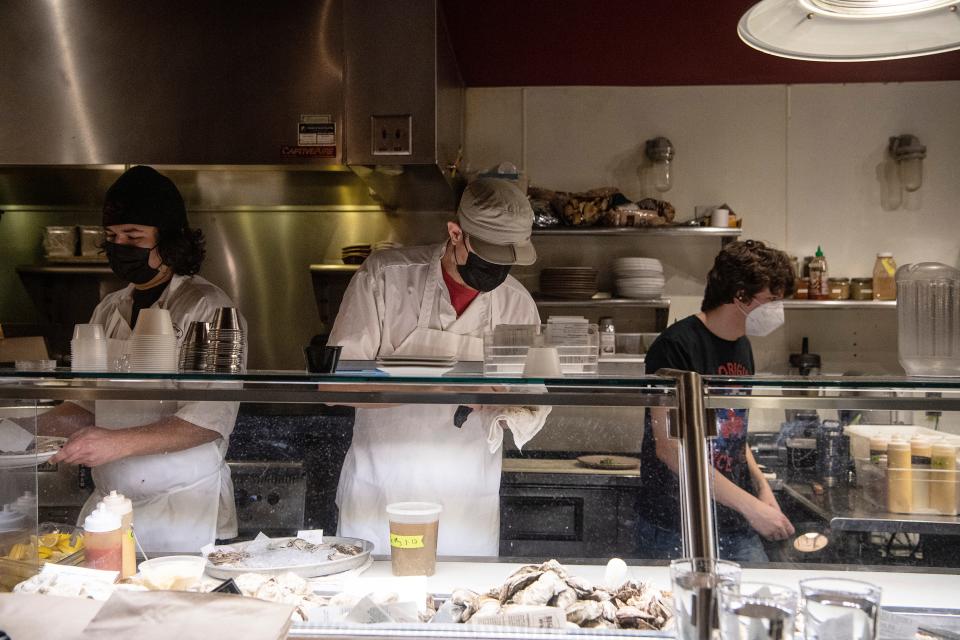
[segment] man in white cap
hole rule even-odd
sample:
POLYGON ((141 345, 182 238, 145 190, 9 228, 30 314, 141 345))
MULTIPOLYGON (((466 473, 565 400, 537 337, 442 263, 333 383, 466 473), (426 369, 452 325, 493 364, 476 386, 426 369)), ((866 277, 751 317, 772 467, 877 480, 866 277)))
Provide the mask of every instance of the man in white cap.
MULTIPOLYGON (((483 360, 483 332, 500 324, 540 324, 536 304, 523 286, 507 274, 513 265, 532 265, 537 257, 530 238, 534 215, 525 195, 509 181, 482 178, 468 185, 458 208, 458 222, 447 222, 447 239, 443 244, 374 252, 350 281, 328 343, 343 346, 342 360, 371 360, 392 355, 455 357, 462 362, 483 360)), ((427 405, 357 409, 352 442, 343 466, 338 489, 339 534, 373 541, 380 554, 390 550, 386 505, 393 502, 425 501, 443 504, 438 543, 439 555, 489 556, 498 554, 502 426, 510 427, 519 446, 541 428, 549 409, 483 407, 463 420, 465 409, 456 405, 427 405)))

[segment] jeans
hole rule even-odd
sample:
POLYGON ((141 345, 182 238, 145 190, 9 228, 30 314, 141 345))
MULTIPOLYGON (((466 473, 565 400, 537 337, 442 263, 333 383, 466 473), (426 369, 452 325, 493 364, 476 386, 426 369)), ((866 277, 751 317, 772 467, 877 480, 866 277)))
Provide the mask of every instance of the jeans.
MULTIPOLYGON (((653 559, 676 559, 682 556, 682 540, 679 532, 659 527, 639 516, 638 529, 639 557, 653 559)), ((720 559, 751 563, 765 563, 769 560, 759 536, 753 531, 720 533, 718 537, 720 559)))

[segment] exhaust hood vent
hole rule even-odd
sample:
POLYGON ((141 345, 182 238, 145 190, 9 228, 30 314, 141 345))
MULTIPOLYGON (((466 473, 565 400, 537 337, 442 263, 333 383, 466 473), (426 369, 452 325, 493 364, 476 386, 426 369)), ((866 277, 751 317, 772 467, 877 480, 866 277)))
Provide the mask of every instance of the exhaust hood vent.
POLYGON ((438 0, 397 1, 393 0, 346 0, 344 8, 345 26, 345 109, 347 116, 345 161, 370 187, 386 207, 413 210, 454 208, 463 186, 457 175, 463 137, 464 88, 438 0))
MULTIPOLYGON (((202 171, 253 165, 270 168, 354 169, 385 207, 404 209, 450 209, 457 203, 456 183, 447 167, 456 163, 463 138, 463 87, 437 0, 285 0, 279 3, 247 3, 224 0, 167 0, 157 3, 132 3, 127 0, 90 0, 86 2, 38 2, 34 0, 0 1, 0 23, 7 27, 0 41, 0 95, 0 166, 121 167, 132 164, 192 166, 202 171)), ((17 191, 22 205, 23 186, 7 185, 5 192, 17 191)))

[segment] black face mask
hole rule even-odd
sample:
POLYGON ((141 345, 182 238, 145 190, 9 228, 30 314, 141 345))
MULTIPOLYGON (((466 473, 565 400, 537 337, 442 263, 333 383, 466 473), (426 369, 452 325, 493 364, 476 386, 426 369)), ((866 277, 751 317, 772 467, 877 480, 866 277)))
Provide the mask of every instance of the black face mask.
POLYGON ((468 251, 466 262, 462 265, 458 264, 457 268, 460 276, 468 286, 478 291, 485 292, 492 291, 506 280, 512 265, 498 265, 484 260, 474 253, 468 251))
POLYGON ((112 242, 105 242, 104 249, 112 271, 122 280, 136 284, 145 284, 157 276, 159 269, 151 268, 148 263, 151 249, 125 244, 119 244, 112 242))

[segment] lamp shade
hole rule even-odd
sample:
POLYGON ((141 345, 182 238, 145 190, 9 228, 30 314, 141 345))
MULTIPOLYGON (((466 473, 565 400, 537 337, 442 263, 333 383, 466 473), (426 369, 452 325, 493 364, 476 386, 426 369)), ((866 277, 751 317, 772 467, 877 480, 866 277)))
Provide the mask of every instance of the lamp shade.
POLYGON ((935 54, 960 49, 960 14, 956 0, 763 0, 747 10, 738 23, 738 35, 748 45, 763 52, 782 57, 805 60, 846 62, 885 60, 935 54))

